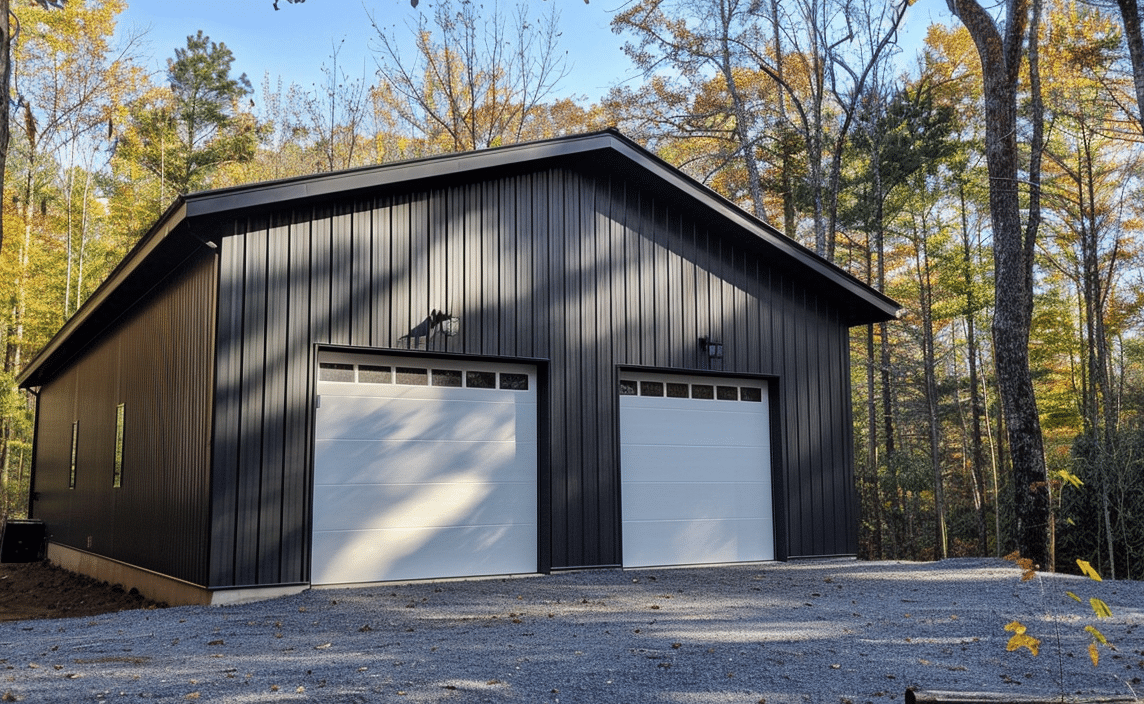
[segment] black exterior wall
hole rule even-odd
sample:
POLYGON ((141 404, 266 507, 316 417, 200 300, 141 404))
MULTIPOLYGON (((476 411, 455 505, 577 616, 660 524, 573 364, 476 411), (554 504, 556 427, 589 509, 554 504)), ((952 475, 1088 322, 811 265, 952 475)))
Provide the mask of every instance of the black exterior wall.
POLYGON ((210 528, 208 507, 211 383, 213 372, 216 275, 216 257, 206 252, 179 268, 154 294, 138 306, 124 312, 117 324, 64 372, 41 388, 38 400, 33 516, 45 520, 50 540, 200 585, 208 579, 206 546, 210 528), (122 402, 125 410, 122 485, 113 487, 117 407, 122 402), (75 486, 69 489, 73 422, 78 429, 75 486))
POLYGON ((848 327, 893 318, 898 306, 680 174, 616 133, 603 133, 198 194, 181 198, 20 376, 21 385, 39 388, 33 509, 57 542, 203 586, 224 588, 309 582, 315 356, 320 347, 529 360, 540 369, 540 569, 622 565, 617 370, 635 368, 764 376, 771 385, 777 558, 856 554, 857 500, 853 474, 848 327), (123 487, 112 488, 116 404, 127 404, 123 487), (459 318, 458 335, 424 334, 434 309, 459 318), (79 421, 77 488, 68 488, 72 424, 79 421), (699 338, 723 342, 724 359, 710 360, 699 338))
POLYGON ((541 510, 550 516, 552 568, 621 564, 615 370, 622 365, 704 371, 711 366, 698 338, 722 340, 727 354, 717 367, 726 372, 771 375, 780 379, 781 477, 784 544, 776 546, 779 557, 856 553, 857 506, 851 472, 847 326, 836 304, 814 283, 776 266, 760 250, 730 243, 719 220, 703 219, 681 205, 621 177, 558 168, 427 190, 392 190, 352 201, 274 213, 229 224, 220 249, 218 400, 215 434, 211 584, 219 587, 308 580, 309 440, 315 344, 550 360, 547 393, 552 427, 546 459, 550 495, 541 510), (460 318, 460 335, 416 337, 432 309, 446 311, 460 318))

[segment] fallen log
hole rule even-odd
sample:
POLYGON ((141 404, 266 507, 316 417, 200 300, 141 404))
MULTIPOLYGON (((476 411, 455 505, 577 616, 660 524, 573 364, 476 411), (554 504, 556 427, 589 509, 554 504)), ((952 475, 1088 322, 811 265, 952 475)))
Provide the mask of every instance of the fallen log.
POLYGON ((1076 698, 1072 697, 1055 697, 1035 696, 1031 697, 1011 694, 980 692, 962 692, 906 689, 905 704, 1119 704, 1144 701, 1132 696, 1105 696, 1076 698))

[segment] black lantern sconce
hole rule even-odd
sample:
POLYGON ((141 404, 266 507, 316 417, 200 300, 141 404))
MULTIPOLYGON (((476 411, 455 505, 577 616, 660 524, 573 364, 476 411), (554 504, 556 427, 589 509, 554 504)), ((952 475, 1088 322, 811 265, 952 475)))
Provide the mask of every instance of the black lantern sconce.
POLYGON ((718 361, 722 361, 724 357, 724 346, 722 342, 716 341, 706 337, 699 337, 699 347, 707 353, 709 361, 713 362, 718 361))

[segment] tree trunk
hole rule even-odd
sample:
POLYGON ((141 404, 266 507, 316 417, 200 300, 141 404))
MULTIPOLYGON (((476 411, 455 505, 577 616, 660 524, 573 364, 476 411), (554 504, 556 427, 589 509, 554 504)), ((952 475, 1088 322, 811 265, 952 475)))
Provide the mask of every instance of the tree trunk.
POLYGON ((966 287, 965 318, 970 395, 971 449, 971 473, 973 478, 977 516, 978 539, 982 556, 988 553, 988 536, 986 516, 987 494, 984 477, 984 452, 982 438, 982 419, 984 408, 979 388, 975 313, 977 305, 973 292, 972 251, 968 221, 964 182, 960 182, 959 189, 962 216, 963 274, 966 287))
POLYGON ((928 230, 923 219, 921 231, 917 233, 917 243, 915 257, 919 289, 919 305, 922 318, 922 345, 926 407, 931 470, 933 477, 935 520, 935 558, 942 559, 948 558, 948 540, 945 520, 944 487, 940 449, 934 332, 932 301, 932 289, 930 281, 928 255, 924 233, 928 230))
POLYGON ((1007 0, 1003 37, 992 17, 974 0, 948 0, 949 10, 963 22, 976 45, 983 67, 987 167, 995 269, 995 313, 992 329, 1000 395, 1009 444, 1012 465, 1018 547, 1022 555, 1045 567, 1050 564, 1048 532, 1050 511, 1049 491, 1041 431, 1029 362, 1028 347, 1032 313, 1032 238, 1035 233, 1036 216, 1031 212, 1029 230, 1022 227, 1019 187, 1016 109, 1019 68, 1031 0, 1007 0))
MULTIPOLYGON (((0 195, 4 194, 4 180, 6 169, 6 160, 10 139, 10 102, 11 61, 10 4, 9 0, 0 0, 0 100, 4 101, 0 112, 0 195)), ((2 252, 4 236, 4 226, 2 208, 0 208, 0 252, 2 252)))
POLYGON ((1117 0, 1124 28, 1125 37, 1132 65, 1134 87, 1139 111, 1136 116, 1138 126, 1144 131, 1144 36, 1142 36, 1141 21, 1137 0, 1117 0))

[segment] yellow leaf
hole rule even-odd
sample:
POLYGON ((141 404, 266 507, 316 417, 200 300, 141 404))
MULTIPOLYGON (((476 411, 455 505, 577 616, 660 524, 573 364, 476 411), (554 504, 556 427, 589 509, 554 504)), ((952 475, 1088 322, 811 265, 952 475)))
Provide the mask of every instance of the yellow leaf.
POLYGON ((1090 643, 1088 647, 1088 651, 1090 659, 1095 667, 1098 666, 1099 660, 1099 653, 1097 647, 1095 643, 1090 643))
POLYGON ((1083 574, 1096 581, 1102 581, 1102 579, 1097 571, 1093 568, 1089 562, 1079 559, 1076 560, 1076 561, 1083 574))
POLYGON ((1004 630, 1013 632, 1019 635, 1026 634, 1027 629, 1024 625, 1017 621, 1012 621, 1004 627, 1004 630))
POLYGON ((1093 626, 1089 625, 1084 629, 1091 634, 1095 640, 1104 645, 1108 645, 1108 642, 1105 636, 1097 629, 1093 626))
POLYGON ((1067 596, 1080 603, 1083 603, 1082 599, 1072 592, 1070 591, 1066 591, 1067 596))
POLYGON ((1090 598, 1089 602, 1094 612, 1098 618, 1108 618, 1112 616, 1111 610, 1105 602, 1097 598, 1090 598))
POLYGON ((1006 647, 1006 651, 1014 651, 1023 647, 1029 649, 1034 656, 1038 656, 1040 640, 1022 633, 1014 634, 1010 639, 1006 647))

